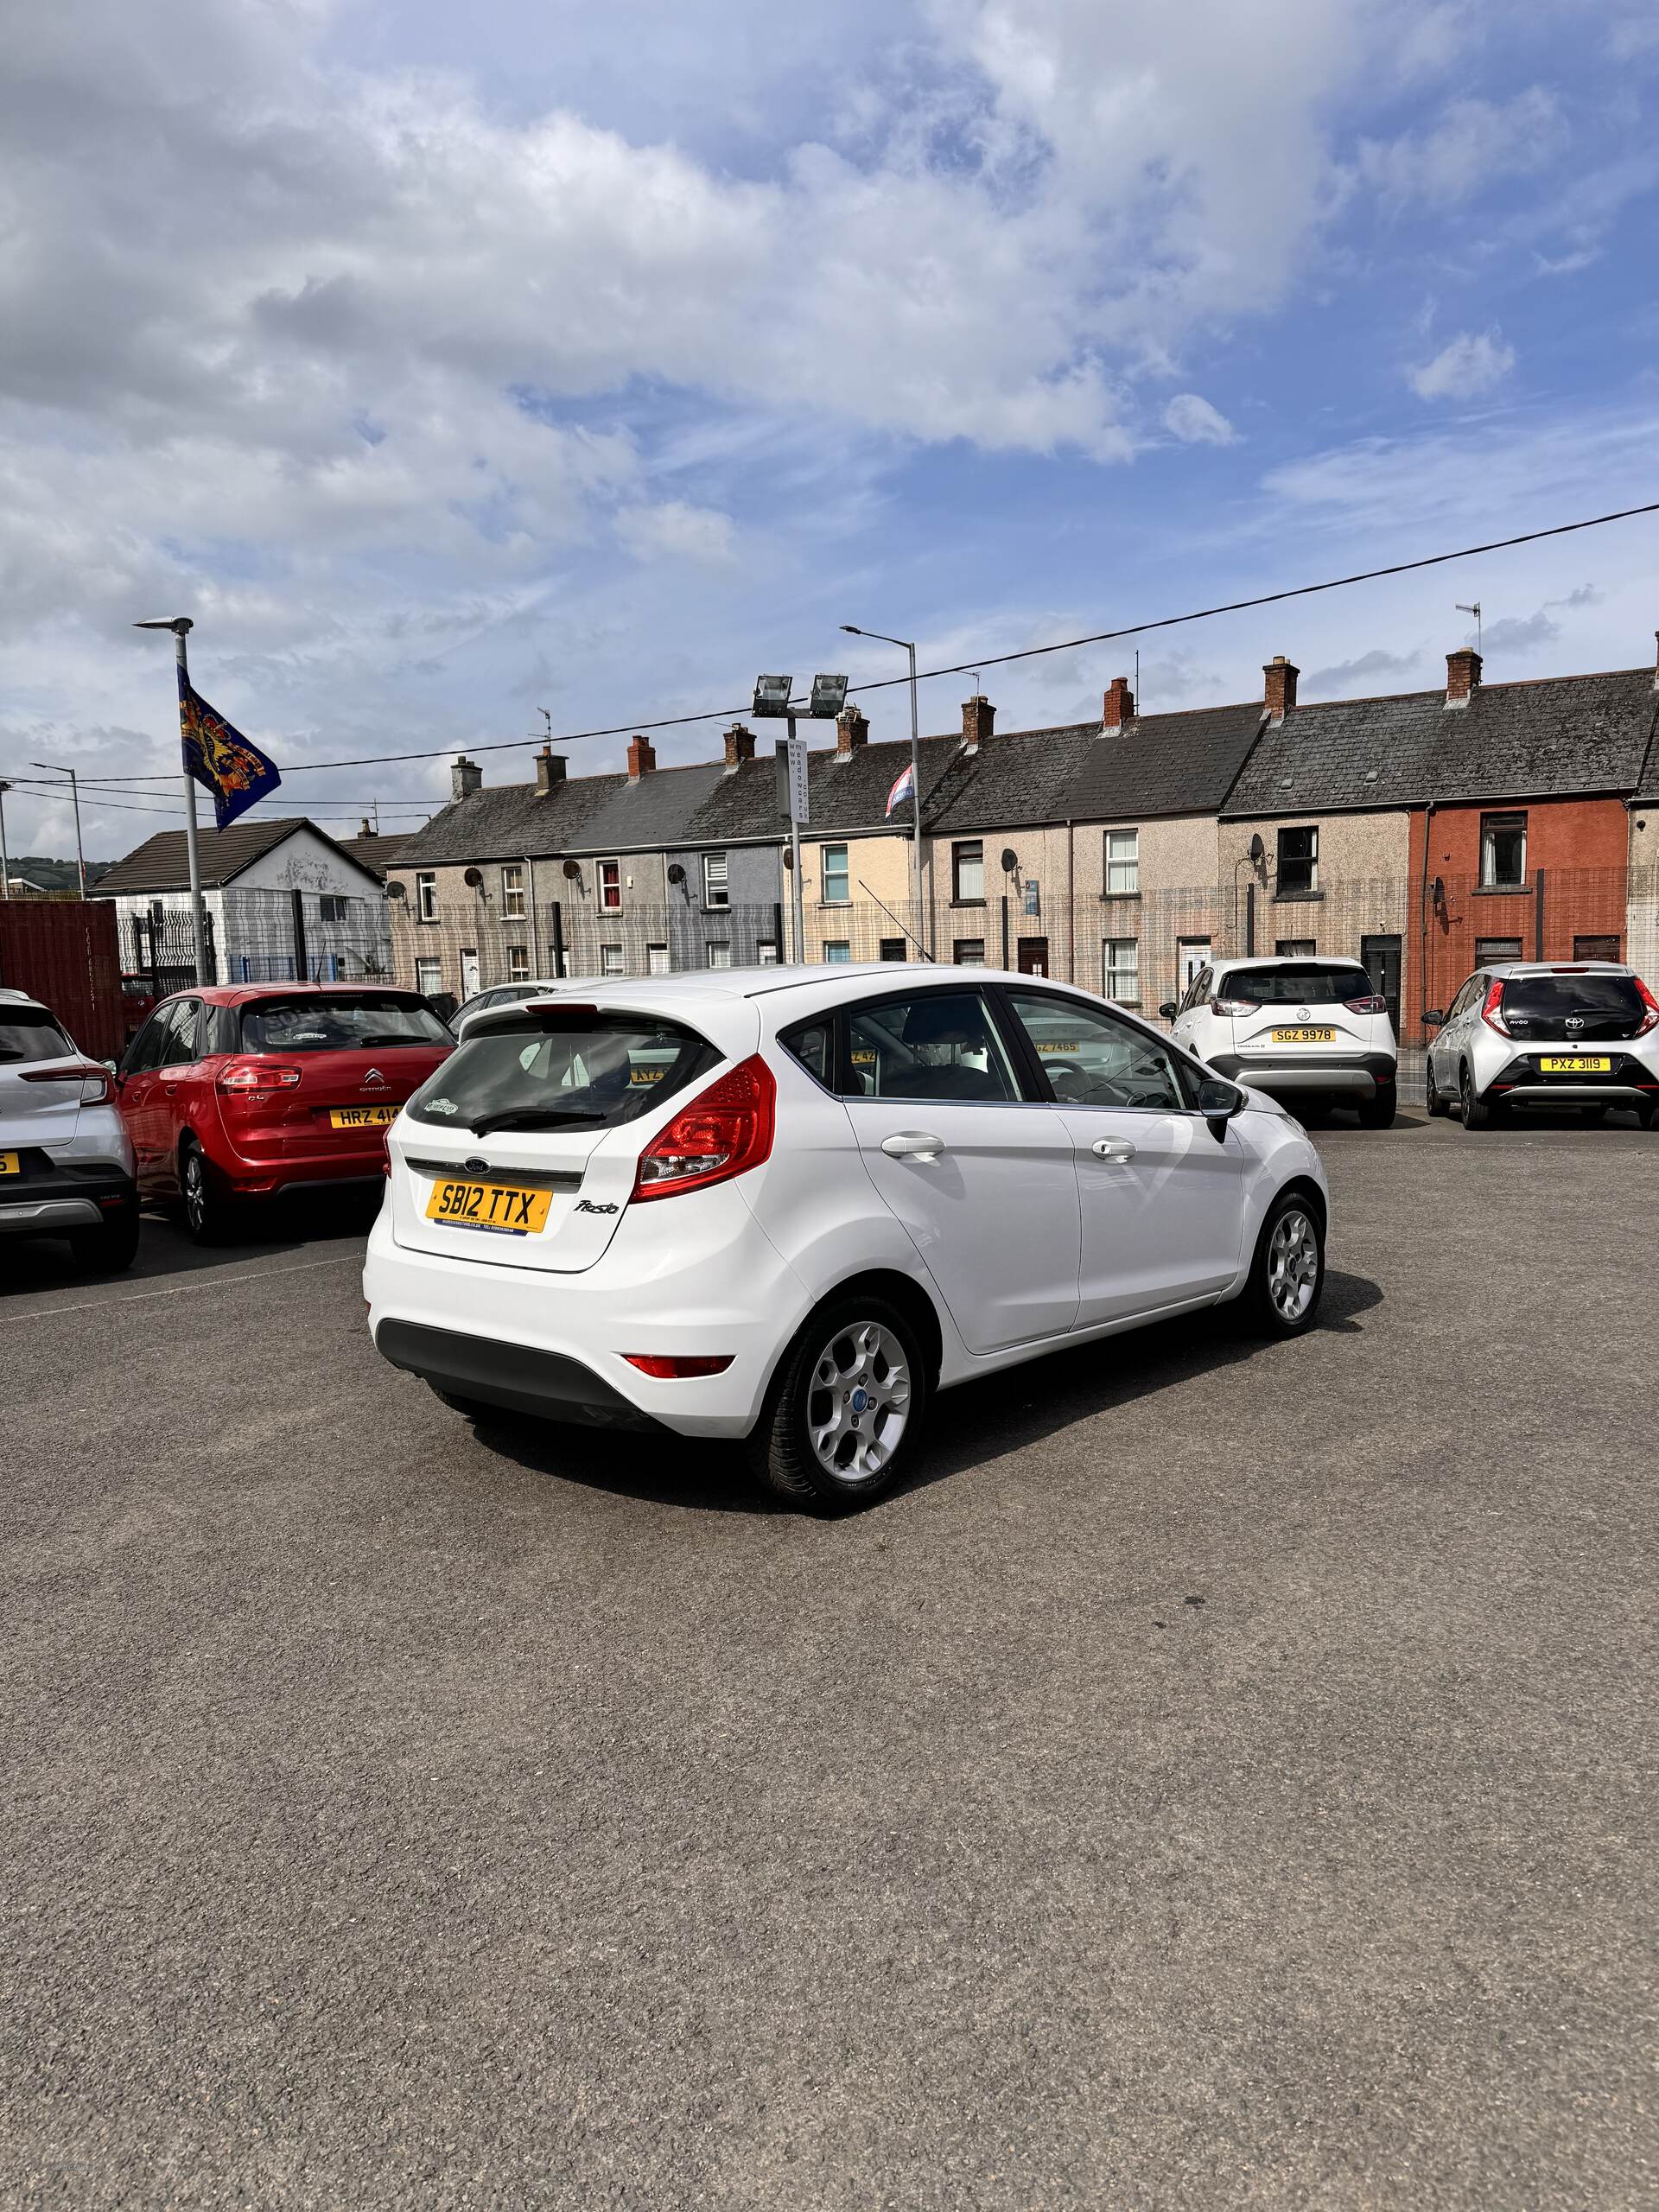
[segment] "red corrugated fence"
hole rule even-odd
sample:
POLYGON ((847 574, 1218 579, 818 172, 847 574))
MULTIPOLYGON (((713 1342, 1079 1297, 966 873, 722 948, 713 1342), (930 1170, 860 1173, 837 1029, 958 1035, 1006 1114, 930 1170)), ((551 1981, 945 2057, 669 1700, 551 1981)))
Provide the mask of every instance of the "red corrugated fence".
POLYGON ((55 1013, 80 1050, 97 1058, 118 1058, 125 1046, 125 1027, 113 903, 11 898, 0 901, 0 985, 30 991, 55 1013))

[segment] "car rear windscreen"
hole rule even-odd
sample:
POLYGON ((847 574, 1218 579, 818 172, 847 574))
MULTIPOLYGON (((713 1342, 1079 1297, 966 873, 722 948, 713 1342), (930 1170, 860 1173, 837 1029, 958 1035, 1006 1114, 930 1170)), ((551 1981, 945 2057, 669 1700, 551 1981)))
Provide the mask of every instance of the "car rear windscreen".
POLYGON ((637 1118, 718 1064, 720 1053, 702 1037, 677 1024, 645 1014, 596 1012, 589 1009, 540 1012, 496 1020, 486 1031, 472 1033, 409 1103, 411 1118, 436 1125, 472 1129, 616 1126, 637 1118))
POLYGON ((1588 973, 1513 976, 1504 982, 1502 1010, 1506 1020, 1560 1021, 1573 1014, 1639 1023, 1644 1010, 1634 978, 1625 975, 1588 973))
POLYGON ((1341 963, 1307 962, 1277 967, 1242 967, 1230 969, 1217 990, 1217 996, 1266 1004, 1330 1004, 1372 995, 1375 988, 1364 969, 1341 963))
POLYGON ((16 1004, 0 1008, 0 1063, 34 1061, 71 1056, 74 1048, 50 1014, 40 1007, 16 1004))
POLYGON ((450 1042, 450 1033, 427 1004, 416 996, 386 992, 333 996, 323 995, 286 997, 248 1003, 240 1009, 240 1051, 248 1053, 298 1054, 314 1052, 442 1046, 450 1042))

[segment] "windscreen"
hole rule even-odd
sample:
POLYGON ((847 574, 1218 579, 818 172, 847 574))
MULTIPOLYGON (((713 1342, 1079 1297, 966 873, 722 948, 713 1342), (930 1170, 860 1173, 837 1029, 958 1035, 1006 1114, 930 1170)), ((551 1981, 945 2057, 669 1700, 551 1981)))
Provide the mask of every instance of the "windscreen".
POLYGON ((1374 994, 1375 988, 1364 969, 1341 963, 1306 962, 1280 967, 1242 967, 1230 969, 1216 992, 1218 997, 1250 1001, 1262 1005, 1300 1004, 1332 1004, 1374 994))
POLYGON ((450 1033, 426 1003, 416 996, 387 992, 296 996, 251 1003, 241 1008, 241 1051, 250 1054, 273 1053, 287 1056, 315 1052, 442 1046, 450 1043, 450 1033))
POLYGON ((1637 1024, 1645 1011, 1633 977, 1606 972, 1514 976, 1505 981, 1502 1005, 1503 1017, 1511 1022, 1534 1020, 1559 1022, 1573 1014, 1637 1024))
POLYGON ((721 1056, 704 1039, 679 1025, 647 1015, 588 1012, 526 1014, 467 1037, 410 1103, 407 1111, 416 1121, 485 1134, 490 1129, 616 1126, 637 1118, 716 1065, 721 1056))
POLYGON ((0 1064, 69 1057, 74 1050, 67 1036, 44 1008, 15 1003, 0 1007, 0 1064))

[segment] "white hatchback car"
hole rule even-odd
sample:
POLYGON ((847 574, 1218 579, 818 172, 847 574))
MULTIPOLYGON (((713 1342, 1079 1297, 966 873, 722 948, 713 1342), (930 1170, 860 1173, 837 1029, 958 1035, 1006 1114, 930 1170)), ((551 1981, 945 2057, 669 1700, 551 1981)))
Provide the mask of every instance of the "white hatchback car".
POLYGON ((1597 1116, 1613 1107, 1636 1110, 1649 1128, 1659 1122, 1659 1002, 1634 969, 1616 963, 1503 963, 1483 967, 1467 980, 1446 1010, 1426 1013, 1425 1022, 1436 1031, 1427 1052, 1427 1101, 1430 1116, 1457 1110, 1466 1128, 1479 1129, 1512 1105, 1582 1108, 1597 1116))
POLYGON ((125 1268, 135 1256, 140 1230, 132 1146, 114 1099, 113 1073, 80 1053, 50 1010, 26 992, 0 989, 0 1238, 12 1235, 65 1236, 78 1261, 98 1268, 125 1268))
POLYGON ((906 1467, 931 1391, 1159 1318, 1240 1297, 1267 1333, 1295 1336, 1313 1323, 1322 1292, 1327 1192, 1318 1154, 1282 1109, 1217 1078, 1155 1032, 1089 995, 1008 974, 875 967, 754 969, 620 982, 488 1014, 406 1106, 390 1133, 389 1192, 370 1239, 364 1282, 376 1347, 454 1404, 747 1440, 756 1471, 785 1497, 842 1509, 878 1496, 906 1467))
POLYGON ((1183 1001, 1160 1007, 1177 1041, 1221 1074, 1308 1108, 1352 1107, 1366 1128, 1388 1128, 1395 1118, 1397 1090, 1397 1047, 1385 1000, 1359 963, 1339 958, 1275 957, 1219 960, 1196 974, 1183 1001))

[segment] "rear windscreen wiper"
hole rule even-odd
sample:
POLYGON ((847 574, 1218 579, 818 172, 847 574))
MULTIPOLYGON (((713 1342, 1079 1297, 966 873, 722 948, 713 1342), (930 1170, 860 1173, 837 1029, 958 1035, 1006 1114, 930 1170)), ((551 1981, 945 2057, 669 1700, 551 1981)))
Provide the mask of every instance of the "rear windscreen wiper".
POLYGON ((511 1128, 534 1130, 582 1125, 597 1126, 607 1119, 603 1114, 588 1114, 537 1109, 517 1109, 486 1115, 469 1124, 474 1135, 481 1136, 497 1130, 511 1128))

